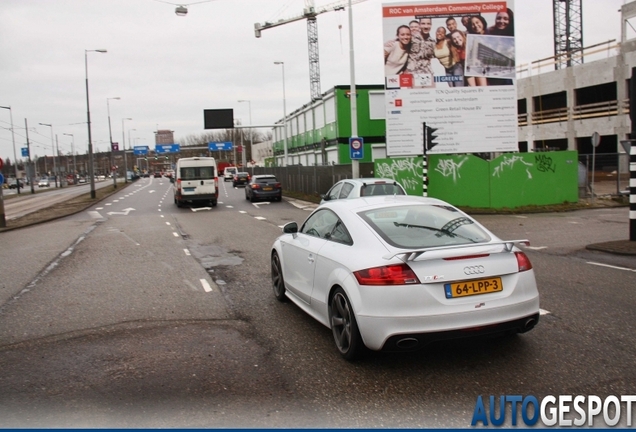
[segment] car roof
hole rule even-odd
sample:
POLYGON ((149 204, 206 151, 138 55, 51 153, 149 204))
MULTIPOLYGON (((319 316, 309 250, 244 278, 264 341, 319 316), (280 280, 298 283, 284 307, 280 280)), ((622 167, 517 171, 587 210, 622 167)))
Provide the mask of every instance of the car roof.
POLYGON ((345 182, 355 183, 360 185, 367 184, 386 183, 391 184, 395 183, 400 184, 397 180, 388 178, 358 178, 354 179, 344 179, 339 181, 338 183, 345 182))
POLYGON ((391 207, 414 204, 427 205, 442 205, 454 207, 453 205, 436 198, 407 195, 383 195, 379 196, 374 196, 327 201, 319 206, 319 208, 327 207, 336 210, 340 209, 344 211, 357 212, 363 210, 368 210, 374 208, 387 207, 391 207))

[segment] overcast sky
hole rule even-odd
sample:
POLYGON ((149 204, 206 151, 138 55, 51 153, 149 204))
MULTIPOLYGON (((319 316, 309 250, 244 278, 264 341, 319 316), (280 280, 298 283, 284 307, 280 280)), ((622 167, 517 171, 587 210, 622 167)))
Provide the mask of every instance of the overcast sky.
MULTIPOLYGON (((283 69, 273 61, 284 61, 286 104, 288 114, 310 101, 308 51, 306 21, 302 20, 263 31, 261 39, 254 36, 254 24, 301 15, 305 0, 217 0, 188 6, 188 16, 178 17, 173 5, 155 0, 0 0, 0 106, 12 106, 17 156, 25 145, 25 117, 28 122, 32 156, 52 155, 51 129, 38 123, 52 124, 59 141, 60 153, 69 154, 73 138, 76 152, 85 153, 87 149, 85 74, 85 50, 108 49, 108 54, 88 52, 88 71, 92 138, 96 151, 107 151, 109 139, 107 104, 110 108, 113 142, 153 146, 156 128, 173 130, 177 142, 190 135, 203 133, 203 109, 234 108, 234 117, 249 125, 250 110, 253 125, 270 125, 283 117, 283 69)), ((383 84, 381 5, 398 2, 367 0, 353 5, 353 19, 356 84, 383 84)), ((331 11, 318 16, 321 82, 321 92, 350 83, 348 11, 331 11)), ((515 0, 517 64, 553 56, 553 25, 552 0, 515 0)), ((620 7, 626 0, 583 0, 584 46, 620 38, 620 7)), ((9 110, 0 109, 0 157, 14 159, 9 110)), ((331 4, 331 0, 315 0, 316 6, 331 4)))

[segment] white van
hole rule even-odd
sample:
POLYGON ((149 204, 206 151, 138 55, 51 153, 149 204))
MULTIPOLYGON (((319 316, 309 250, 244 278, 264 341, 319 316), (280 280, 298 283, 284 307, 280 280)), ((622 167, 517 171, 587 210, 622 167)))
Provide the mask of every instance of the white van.
POLYGON ((224 170, 224 182, 227 181, 233 181, 234 175, 238 173, 238 168, 234 166, 229 166, 231 167, 226 167, 224 170))
POLYGON ((174 201, 177 207, 182 207, 185 203, 208 202, 213 207, 217 206, 218 196, 218 176, 216 162, 213 157, 193 157, 189 158, 180 158, 177 162, 175 170, 175 175, 171 180, 174 184, 174 201))

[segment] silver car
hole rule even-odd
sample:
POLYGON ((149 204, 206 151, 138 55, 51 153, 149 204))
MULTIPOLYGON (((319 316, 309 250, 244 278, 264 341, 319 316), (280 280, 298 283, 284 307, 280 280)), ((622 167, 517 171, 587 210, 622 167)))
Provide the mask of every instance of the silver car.
POLYGON ((405 190, 396 180, 385 178, 360 178, 356 179, 347 179, 339 181, 332 186, 326 194, 321 195, 321 204, 331 200, 342 199, 357 198, 363 196, 392 195, 407 195, 405 190))

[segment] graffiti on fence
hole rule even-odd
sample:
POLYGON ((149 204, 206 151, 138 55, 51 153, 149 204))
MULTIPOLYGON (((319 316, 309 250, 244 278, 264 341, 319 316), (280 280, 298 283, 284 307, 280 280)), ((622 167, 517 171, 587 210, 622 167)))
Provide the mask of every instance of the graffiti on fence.
POLYGON ((500 175, 504 170, 506 168, 515 169, 515 166, 524 165, 528 177, 528 179, 532 179, 532 175, 528 167, 533 167, 533 164, 525 161, 522 157, 517 155, 509 156, 504 155, 501 161, 498 166, 494 167, 493 173, 493 177, 500 177, 500 175))
POLYGON ((550 172, 555 173, 556 169, 556 165, 553 161, 552 157, 548 156, 544 154, 540 154, 535 156, 535 160, 536 166, 538 171, 546 173, 550 172))
POLYGON ((458 162, 453 159, 439 159, 437 166, 434 169, 445 177, 452 177, 455 184, 460 176, 461 177, 459 172, 462 165, 469 159, 465 156, 458 162))
POLYGON ((376 160, 375 165, 375 176, 381 178, 389 178, 398 181, 406 190, 408 194, 416 194, 422 191, 422 157, 404 157, 402 158, 395 158, 376 160))

